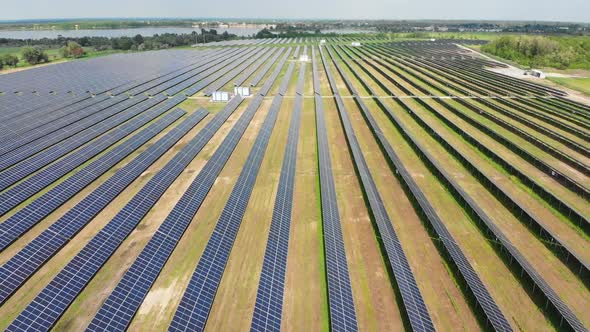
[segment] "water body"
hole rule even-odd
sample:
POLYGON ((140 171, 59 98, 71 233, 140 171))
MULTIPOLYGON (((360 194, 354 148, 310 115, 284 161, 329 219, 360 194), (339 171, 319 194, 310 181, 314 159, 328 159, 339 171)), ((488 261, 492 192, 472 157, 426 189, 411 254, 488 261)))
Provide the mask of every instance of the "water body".
MULTIPOLYGON (((109 29, 64 30, 0 30, 0 38, 19 39, 38 39, 47 38, 54 39, 61 35, 66 38, 97 37, 121 37, 125 36, 132 37, 138 34, 145 36, 152 36, 156 34, 172 33, 179 34, 189 34, 195 31, 200 33, 200 28, 164 27, 156 27, 152 28, 109 29)), ((257 28, 217 28, 216 31, 220 34, 226 31, 231 34, 247 37, 254 35, 262 29, 257 28)), ((374 30, 366 29, 335 29, 333 30, 324 30, 321 32, 328 33, 351 34, 354 33, 374 33, 374 30)))
MULTIPOLYGON (((60 35, 67 38, 94 37, 121 37, 125 36, 132 37, 138 34, 145 36, 152 36, 156 34, 172 33, 179 34, 189 34, 195 31, 200 33, 200 28, 164 27, 155 27, 153 28, 110 29, 67 30, 0 30, 0 38, 21 39, 29 39, 56 38, 60 35)), ((242 36, 250 36, 255 34, 262 29, 254 28, 217 28, 216 31, 220 34, 226 31, 231 34, 242 36)))

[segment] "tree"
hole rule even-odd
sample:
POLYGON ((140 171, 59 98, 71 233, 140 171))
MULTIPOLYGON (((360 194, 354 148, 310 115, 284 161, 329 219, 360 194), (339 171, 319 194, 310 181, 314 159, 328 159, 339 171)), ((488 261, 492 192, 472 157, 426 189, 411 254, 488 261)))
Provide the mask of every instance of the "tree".
POLYGON ((133 39, 134 39, 134 43, 137 45, 143 44, 144 43, 144 39, 142 35, 141 34, 137 34, 133 39))
POLYGON ((9 66, 16 67, 19 62, 19 58, 18 57, 11 54, 6 54, 1 57, 0 58, 0 63, 8 67, 9 66))
POLYGON ((71 41, 66 44, 67 45, 60 50, 63 56, 63 57, 72 58, 79 58, 85 55, 85 51, 84 50, 78 43, 71 41))
POLYGON ((29 64, 34 65, 44 62, 48 62, 48 57, 46 53, 40 49, 36 47, 26 47, 22 49, 22 55, 23 57, 29 64))

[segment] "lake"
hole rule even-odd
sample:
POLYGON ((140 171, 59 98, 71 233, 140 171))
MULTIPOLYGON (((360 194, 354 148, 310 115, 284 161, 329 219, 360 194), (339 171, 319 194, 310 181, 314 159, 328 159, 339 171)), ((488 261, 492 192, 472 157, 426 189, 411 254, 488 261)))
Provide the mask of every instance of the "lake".
MULTIPOLYGON (((155 27, 153 28, 110 29, 67 30, 0 30, 0 38, 21 39, 29 39, 56 38, 60 35, 67 38, 92 37, 118 37, 127 36, 131 37, 140 34, 143 36, 152 36, 156 34, 172 33, 181 34, 189 34, 195 31, 200 33, 200 28, 164 27, 155 27)), ((226 31, 231 34, 235 34, 239 36, 249 36, 257 33, 261 29, 255 28, 216 28, 217 32, 220 34, 226 31)))
MULTIPOLYGON (((200 32, 200 28, 164 27, 156 27, 152 28, 109 29, 66 30, 0 30, 0 38, 19 39, 39 39, 46 38, 55 39, 60 35, 67 38, 94 37, 120 37, 125 36, 132 37, 138 34, 145 36, 152 36, 156 34, 170 33, 183 34, 189 34, 195 31, 200 32)), ((262 29, 256 28, 217 28, 216 31, 220 34, 226 31, 231 34, 247 37, 255 34, 262 29)), ((374 30, 364 29, 340 29, 338 30, 323 30, 324 33, 337 33, 341 34, 360 33, 374 33, 374 30)))

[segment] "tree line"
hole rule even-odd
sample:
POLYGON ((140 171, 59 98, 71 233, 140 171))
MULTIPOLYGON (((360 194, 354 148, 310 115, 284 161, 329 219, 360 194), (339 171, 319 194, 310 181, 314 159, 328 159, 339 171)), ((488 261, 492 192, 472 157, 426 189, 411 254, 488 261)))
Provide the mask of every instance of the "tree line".
MULTIPOLYGON (((199 43, 207 43, 234 39, 239 38, 234 34, 230 34, 226 32, 219 34, 214 29, 208 30, 202 28, 200 34, 195 31, 190 34, 178 34, 172 33, 158 34, 151 36, 143 36, 139 34, 133 37, 91 37, 69 38, 61 36, 53 39, 47 38, 32 40, 14 39, 0 38, 0 47, 21 47, 21 59, 32 65, 50 61, 46 50, 51 49, 59 49, 60 57, 69 58, 79 58, 86 55, 86 49, 90 48, 96 51, 118 50, 127 51, 140 51, 164 49, 182 46, 188 46, 199 43)), ((18 57, 11 54, 0 56, 0 69, 11 66, 16 67, 20 61, 18 57)))
POLYGON ((481 47, 482 51, 510 60, 529 67, 550 67, 562 69, 590 69, 590 37, 576 37, 554 36, 549 37, 539 36, 503 36, 481 47))

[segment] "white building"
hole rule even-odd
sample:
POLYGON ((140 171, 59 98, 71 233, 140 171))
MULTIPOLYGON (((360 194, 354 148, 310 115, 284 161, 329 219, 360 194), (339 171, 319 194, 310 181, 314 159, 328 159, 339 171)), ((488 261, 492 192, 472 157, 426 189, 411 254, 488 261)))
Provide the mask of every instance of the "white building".
POLYGON ((532 70, 531 71, 531 75, 539 78, 545 78, 546 76, 543 72, 539 70, 534 69, 532 70))
POLYGON ((321 39, 320 41, 320 45, 322 45, 326 44, 326 40, 325 39, 321 39))
POLYGON ((360 47, 361 45, 361 43, 357 41, 353 41, 351 44, 352 47, 360 47))
POLYGON ((241 87, 234 87, 234 95, 239 95, 243 97, 245 97, 250 96, 251 92, 250 91, 250 87, 245 87, 239 86, 241 87))
POLYGON ((299 61, 306 62, 310 61, 309 60, 309 55, 307 54, 301 54, 299 57, 299 61))
POLYGON ((225 102, 229 101, 230 97, 229 92, 221 91, 214 91, 211 95, 211 101, 214 102, 225 102))
POLYGON ((542 71, 534 69, 529 69, 531 70, 527 70, 523 73, 526 75, 528 75, 539 78, 545 78, 546 76, 542 71))

